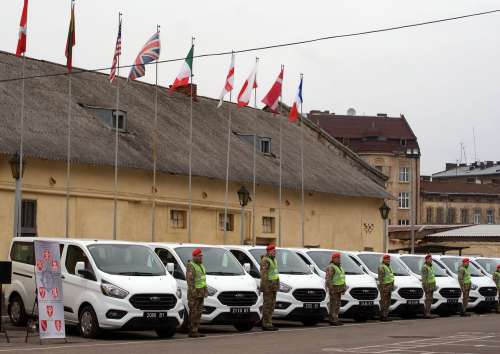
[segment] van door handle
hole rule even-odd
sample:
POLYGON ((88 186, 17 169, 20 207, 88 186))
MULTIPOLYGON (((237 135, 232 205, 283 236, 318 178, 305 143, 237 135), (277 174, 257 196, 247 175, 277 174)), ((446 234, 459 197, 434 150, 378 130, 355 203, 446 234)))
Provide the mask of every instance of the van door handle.
POLYGON ((61 279, 65 279, 65 276, 63 275, 61 275, 61 279))

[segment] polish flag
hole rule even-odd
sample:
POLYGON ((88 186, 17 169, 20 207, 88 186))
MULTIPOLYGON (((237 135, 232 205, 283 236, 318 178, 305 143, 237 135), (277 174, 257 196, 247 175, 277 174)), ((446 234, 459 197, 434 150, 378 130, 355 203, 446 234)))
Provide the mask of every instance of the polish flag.
POLYGON ((299 113, 300 106, 303 102, 302 91, 303 81, 302 77, 300 81, 300 82, 294 102, 289 113, 289 114, 288 118, 290 122, 294 122, 297 121, 299 113))
POLYGON ((275 113, 278 113, 278 109, 279 101, 281 97, 282 93, 282 84, 284 73, 284 68, 282 67, 279 75, 277 79, 273 85, 270 90, 261 102, 263 103, 275 113))
POLYGON ((254 67, 254 68, 247 79, 244 83, 238 96, 238 102, 237 102, 239 107, 243 107, 248 105, 250 101, 252 94, 252 90, 256 88, 257 88, 257 83, 256 79, 257 73, 257 61, 254 67))
POLYGON ((234 86, 234 58, 235 60, 234 53, 231 58, 231 61, 229 71, 227 75, 224 87, 221 93, 219 102, 217 108, 221 107, 223 103, 224 97, 233 90, 234 86))
POLYGON ((20 56, 26 52, 27 32, 27 18, 28 4, 28 0, 24 0, 24 5, 21 18, 20 21, 19 36, 18 41, 16 52, 16 56, 20 56))

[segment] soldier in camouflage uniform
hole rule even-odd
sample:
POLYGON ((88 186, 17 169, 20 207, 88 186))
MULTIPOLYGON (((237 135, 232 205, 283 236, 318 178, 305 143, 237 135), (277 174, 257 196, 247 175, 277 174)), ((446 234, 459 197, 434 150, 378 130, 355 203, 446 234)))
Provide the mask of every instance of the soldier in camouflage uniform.
POLYGON ((326 270, 325 281, 325 286, 328 292, 330 297, 329 312, 329 319, 330 325, 335 326, 339 326, 344 324, 338 318, 341 305, 341 295, 344 294, 347 288, 345 278, 345 274, 340 262, 341 254, 339 253, 333 253, 332 256, 332 261, 326 270))
POLYGON ((429 253, 425 258, 425 262, 422 267, 421 272, 421 279, 422 285, 425 295, 425 311, 424 318, 428 319, 433 318, 431 315, 431 308, 433 300, 433 293, 436 289, 435 273, 433 268, 432 257, 429 253))
POLYGON ((208 296, 208 292, 206 282, 206 270, 202 263, 202 252, 200 248, 196 248, 192 253, 192 260, 188 262, 186 276, 188 290, 187 294, 189 311, 189 337, 193 338, 204 337, 204 335, 198 332, 200 322, 204 303, 204 298, 208 296))
POLYGON ((391 298, 392 292, 394 288, 394 276, 393 271, 390 265, 390 255, 387 254, 383 256, 383 260, 378 269, 378 279, 380 295, 380 320, 384 322, 390 321, 389 316, 388 318, 390 303, 391 305, 391 298))
POLYGON ((469 259, 464 257, 463 264, 459 267, 458 274, 458 281, 460 285, 462 292, 462 307, 461 316, 470 316, 466 311, 468 303, 469 298, 469 294, 471 286, 471 274, 469 268, 468 270, 469 264, 469 259))
POLYGON ((263 294, 262 326, 262 330, 267 331, 275 331, 279 329, 272 325, 272 316, 274 311, 276 300, 277 292, 279 288, 279 275, 277 263, 275 258, 276 254, 275 245, 268 245, 266 249, 266 254, 261 258, 260 267, 261 275, 260 290, 263 294))
POLYGON ((496 268, 496 270, 493 274, 493 279, 495 283, 497 288, 498 298, 498 302, 496 310, 497 313, 500 313, 500 264, 498 264, 496 268))

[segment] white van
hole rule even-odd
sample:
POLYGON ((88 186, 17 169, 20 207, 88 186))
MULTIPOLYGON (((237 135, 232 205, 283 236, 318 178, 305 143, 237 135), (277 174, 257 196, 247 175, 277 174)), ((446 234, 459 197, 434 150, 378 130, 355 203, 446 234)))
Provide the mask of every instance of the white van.
MULTIPOLYGON (((450 314, 454 314, 462 310, 461 294, 461 290, 457 280, 451 276, 437 264, 435 260, 433 260, 433 268, 435 273, 436 287, 433 296, 433 302, 431 306, 431 310, 437 313, 446 315, 450 314)), ((421 280, 421 270, 425 260, 425 255, 403 254, 405 255, 399 255, 399 259, 405 264, 410 272, 416 277, 421 280)))
MULTIPOLYGON (((394 290, 391 296, 391 304, 389 308, 390 312, 400 314, 406 316, 413 316, 419 313, 424 313, 424 308, 423 289, 419 280, 411 274, 401 262, 396 255, 391 255, 391 266, 394 272, 394 290)), ((378 269, 382 259, 383 253, 369 252, 350 252, 349 254, 354 261, 363 266, 366 272, 378 281, 378 269)))
POLYGON ((34 252, 34 240, 50 241, 59 243, 61 252, 61 273, 63 288, 65 318, 66 324, 77 324, 83 337, 96 337, 101 329, 110 330, 155 330, 158 336, 166 338, 174 336, 177 326, 183 321, 184 309, 181 299, 181 292, 172 276, 166 272, 160 260, 149 247, 129 242, 67 239, 21 237, 12 239, 9 258, 12 262, 12 282, 6 289, 9 316, 14 325, 23 326, 31 314, 35 301, 36 288, 34 270, 35 259, 34 252))
POLYGON ((372 318, 379 310, 379 302, 380 298, 376 282, 372 277, 364 273, 361 267, 358 265, 347 255, 344 252, 327 249, 289 248, 294 251, 303 259, 305 263, 314 267, 314 271, 324 280, 325 276, 325 271, 331 261, 332 253, 337 252, 341 253, 341 263, 345 273, 346 279, 347 289, 346 293, 341 296, 341 303, 340 314, 346 317, 351 317, 359 321, 372 318))
MULTIPOLYGON (((472 280, 471 289, 469 295, 469 302, 467 308, 477 311, 489 311, 496 308, 497 304, 497 288, 491 277, 485 276, 473 263, 469 263, 469 268, 471 275, 471 282, 472 280)), ((458 270, 465 257, 448 255, 444 255, 440 256, 435 256, 436 261, 443 268, 447 270, 454 278, 458 279, 458 270)))
MULTIPOLYGON (((301 322, 305 325, 315 325, 326 317, 328 313, 328 295, 325 290, 323 280, 309 268, 296 253, 287 249, 276 248, 276 258, 279 270, 280 284, 277 296, 275 308, 273 315, 274 318, 301 322)), ((255 283, 260 287, 260 262, 261 258, 266 252, 265 246, 237 246, 223 246, 231 251, 241 264, 245 264, 250 263, 250 274, 255 279, 255 283)))
POLYGON ((499 263, 500 265, 500 260, 499 258, 487 257, 469 257, 474 264, 475 265, 482 270, 484 274, 490 276, 488 277, 492 277, 497 268, 496 268, 499 263))
POLYGON ((206 269, 206 279, 208 290, 208 296, 205 300, 201 319, 201 323, 220 324, 231 324, 239 331, 250 331, 261 318, 261 312, 262 300, 253 279, 227 249, 217 246, 189 244, 150 243, 165 266, 170 267, 173 275, 182 291, 182 298, 186 309, 188 309, 186 273, 187 264, 192 258, 193 249, 201 248, 203 255, 203 263, 206 269))

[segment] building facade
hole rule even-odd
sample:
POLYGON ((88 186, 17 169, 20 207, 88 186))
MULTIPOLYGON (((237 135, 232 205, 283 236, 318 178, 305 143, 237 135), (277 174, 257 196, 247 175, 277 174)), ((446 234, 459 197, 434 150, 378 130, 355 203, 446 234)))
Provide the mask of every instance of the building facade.
POLYGON ((309 118, 333 137, 355 152, 369 164, 377 169, 389 178, 386 183, 387 190, 394 198, 386 201, 391 209, 389 215, 389 225, 405 225, 416 224, 419 219, 420 161, 420 150, 417 139, 405 117, 388 117, 384 113, 373 116, 339 115, 325 111, 310 111, 309 118))
POLYGON ((449 181, 480 184, 493 184, 500 185, 500 161, 495 162, 493 161, 485 161, 483 162, 475 162, 471 164, 466 164, 462 163, 458 164, 454 163, 446 163, 445 170, 432 175, 432 181, 449 181))
MULTIPOLYGON (((116 238, 122 240, 145 241, 193 242, 216 244, 267 243, 275 242, 283 246, 307 245, 354 250, 365 249, 381 250, 383 246, 383 222, 378 208, 389 196, 384 187, 386 178, 351 151, 306 120, 301 125, 282 123, 282 208, 279 204, 279 118, 266 112, 227 104, 218 110, 216 100, 194 96, 193 112, 192 193, 188 187, 188 165, 190 98, 182 92, 169 95, 164 87, 158 88, 158 113, 156 130, 154 124, 154 107, 155 87, 146 83, 117 80, 121 86, 120 111, 116 110, 115 87, 109 84, 106 74, 81 73, 72 77, 71 175, 67 182, 66 146, 68 110, 67 77, 63 75, 25 81, 26 92, 24 144, 25 168, 22 183, 22 235, 113 239, 115 199, 117 207, 116 238), (232 125, 228 195, 228 220, 224 226, 227 131, 229 109, 232 113, 232 125), (304 243, 301 231, 302 206, 299 140, 304 133, 304 243), (252 201, 241 211, 237 192, 243 185, 250 192, 252 201), (116 126, 118 124, 118 181, 116 191, 114 183, 114 153, 116 126), (256 194, 252 193, 254 140, 256 143, 256 194), (157 179, 153 186, 153 149, 157 157, 157 179), (187 231, 191 215, 191 238, 187 231), (189 216, 190 201, 193 210, 189 216)), ((19 151, 21 81, 13 81, 0 85, 0 217, 0 259, 5 258, 13 231, 15 181, 11 172, 12 157, 19 151)), ((26 75, 64 73, 64 66, 26 58, 26 75)), ((0 79, 16 77, 22 60, 8 53, 0 53, 0 79)))

